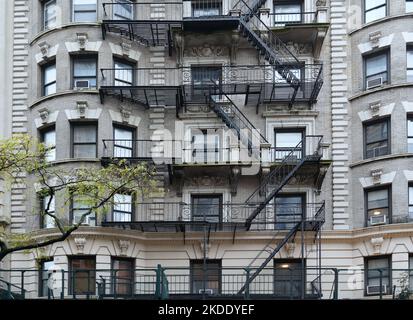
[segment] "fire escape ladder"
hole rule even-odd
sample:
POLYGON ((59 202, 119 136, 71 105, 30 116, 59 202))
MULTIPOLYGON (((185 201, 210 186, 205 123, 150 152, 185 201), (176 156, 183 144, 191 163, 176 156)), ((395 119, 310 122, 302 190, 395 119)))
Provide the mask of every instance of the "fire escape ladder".
POLYGON ((247 146, 249 151, 258 158, 260 154, 260 147, 261 143, 268 143, 264 136, 262 135, 241 111, 230 98, 218 85, 214 85, 214 92, 211 92, 209 96, 212 109, 222 121, 226 124, 228 128, 235 130, 240 141, 242 143, 247 146))

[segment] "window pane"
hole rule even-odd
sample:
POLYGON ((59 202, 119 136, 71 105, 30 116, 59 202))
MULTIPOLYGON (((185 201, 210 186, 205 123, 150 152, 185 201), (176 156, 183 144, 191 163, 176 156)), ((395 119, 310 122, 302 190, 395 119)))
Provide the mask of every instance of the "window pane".
POLYGON ((222 13, 222 9, 221 11, 222 6, 221 2, 200 2, 194 1, 192 2, 193 12, 193 17, 212 16, 221 15, 222 13))
POLYGON ((76 125, 74 126, 73 135, 73 139, 74 143, 96 143, 96 134, 97 134, 96 130, 96 126, 88 124, 89 125, 76 125))
POLYGON ((115 194, 114 199, 114 209, 115 211, 119 211, 131 213, 132 211, 132 197, 131 195, 115 194))
POLYGON ((386 0, 365 0, 365 9, 368 10, 381 5, 385 5, 386 4, 386 0))
POLYGON ((55 150, 56 144, 56 131, 54 130, 49 130, 45 132, 44 132, 42 136, 42 141, 45 146, 45 147, 49 149, 46 153, 46 161, 52 161, 56 160, 56 148, 55 150))
POLYGON ((205 292, 208 294, 215 294, 219 293, 220 289, 220 263, 208 261, 206 264, 207 270, 204 270, 203 262, 193 261, 191 262, 192 284, 192 292, 195 294, 201 294, 204 290, 204 278, 205 280, 205 292))
POLYGON ((56 1, 54 0, 46 3, 45 2, 44 9, 44 29, 48 29, 52 28, 56 26, 57 19, 56 18, 56 1))
POLYGON ((70 268, 71 266, 70 283, 73 292, 77 294, 88 294, 86 293, 93 294, 95 291, 95 285, 96 280, 95 271, 95 259, 90 259, 84 258, 82 259, 73 259, 72 258, 70 268))
POLYGON ((413 205, 413 186, 412 186, 410 187, 409 188, 409 205, 413 205))
POLYGON ((132 260, 126 260, 114 259, 112 262, 112 267, 114 274, 114 278, 116 278, 116 293, 118 295, 128 295, 132 294, 133 290, 134 282, 133 284, 134 273, 133 266, 134 264, 132 260))
POLYGON ((278 148, 282 148, 286 147, 287 148, 296 147, 302 140, 302 132, 284 132, 286 133, 277 132, 276 135, 276 147, 278 148))
POLYGON ((192 204, 193 220, 198 221, 219 222, 221 213, 221 197, 194 196, 192 198, 192 204))
MULTIPOLYGON (((44 212, 49 211, 47 212, 54 215, 55 213, 55 200, 54 196, 51 200, 51 196, 47 196, 43 198, 43 208, 44 212), (50 200, 50 205, 49 203, 50 200)), ((54 228, 55 226, 55 221, 53 218, 48 215, 43 215, 43 227, 46 228, 54 228)))
POLYGON ((74 62, 74 76, 77 77, 96 77, 96 59, 91 58, 93 59, 76 59, 74 62))
POLYGON ((382 54, 372 57, 366 58, 366 76, 382 73, 387 71, 387 54, 382 54))
POLYGON ((118 86, 132 85, 133 83, 133 69, 131 65, 129 64, 124 63, 116 61, 115 64, 115 85, 118 86))
POLYGON ((277 23, 290 22, 297 22, 301 21, 301 5, 299 4, 286 4, 284 5, 275 5, 274 9, 275 15, 275 22, 277 23))
POLYGON ((129 20, 133 18, 133 5, 129 2, 131 1, 123 0, 116 0, 115 3, 113 10, 114 19, 117 20, 129 20))
POLYGON ((413 12, 413 1, 406 1, 406 12, 408 13, 413 12))
POLYGON ((386 140, 388 136, 387 120, 386 122, 382 122, 374 124, 367 125, 366 130, 366 142, 367 144, 375 142, 382 140, 386 140))
POLYGON ((96 146, 94 145, 75 145, 73 154, 74 158, 96 158, 96 146))
POLYGON ((382 190, 369 191, 368 194, 368 209, 371 209, 384 207, 388 207, 388 190, 386 189, 382 190))
POLYGON ((92 22, 97 20, 96 5, 96 0, 73 0, 73 7, 74 21, 77 22, 92 22))

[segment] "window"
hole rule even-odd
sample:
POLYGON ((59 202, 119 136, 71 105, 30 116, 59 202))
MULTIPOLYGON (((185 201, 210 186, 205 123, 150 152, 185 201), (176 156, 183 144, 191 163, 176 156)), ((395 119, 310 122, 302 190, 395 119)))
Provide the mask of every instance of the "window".
MULTIPOLYGON (((301 297, 302 292, 303 288, 303 283, 305 283, 302 278, 302 266, 303 262, 298 259, 274 259, 274 295, 285 298, 297 298, 301 297)), ((304 262, 304 270, 305 268, 305 260, 304 262)))
POLYGON ((413 117, 409 116, 409 117, 407 120, 407 127, 408 151, 409 153, 413 153, 413 117))
POLYGON ((132 259, 120 258, 112 258, 112 262, 113 282, 112 284, 113 288, 113 293, 117 295, 132 295, 134 292, 134 262, 132 259))
POLYGON ((51 196, 44 196, 41 201, 43 214, 42 215, 41 227, 46 229, 50 228, 54 228, 56 225, 55 223, 55 219, 54 219, 48 215, 45 214, 46 210, 48 210, 48 213, 54 215, 56 214, 55 207, 55 197, 51 196))
POLYGON ((192 215, 192 221, 205 221, 213 223, 217 223, 222 221, 222 195, 191 195, 192 215))
POLYGON ((292 228, 305 217, 306 202, 305 198, 305 194, 283 194, 285 195, 280 195, 275 198, 275 228, 282 230, 289 230, 292 228))
MULTIPOLYGON (((305 63, 300 63, 299 65, 295 64, 289 64, 289 71, 299 80, 304 81, 305 71, 305 63)), ((278 84, 282 84, 285 83, 287 87, 291 85, 287 83, 286 79, 286 75, 281 75, 277 69, 279 69, 278 67, 274 67, 273 70, 273 75, 274 80, 273 81, 278 84)))
POLYGON ((97 158, 97 125, 94 123, 77 123, 72 125, 72 158, 97 158))
POLYGON ((366 190, 367 226, 378 225, 388 223, 390 223, 391 218, 390 197, 390 187, 376 189, 370 190, 366 190))
POLYGON ((132 195, 124 194, 115 194, 114 196, 113 213, 113 221, 116 222, 131 222, 132 220, 132 195))
POLYGON ((221 86, 222 82, 222 66, 191 66, 191 70, 193 93, 194 96, 199 96, 199 98, 203 99, 205 95, 209 93, 211 87, 214 83, 217 85, 221 86))
POLYGON ((43 96, 47 96, 56 93, 57 88, 56 85, 56 65, 55 61, 54 61, 42 67, 42 85, 43 83, 42 94, 43 96))
POLYGON ((57 13, 56 0, 52 0, 50 1, 46 1, 43 6, 43 29, 46 30, 56 27, 57 23, 57 13))
POLYGON ((407 82, 413 82, 413 47, 408 47, 407 50, 407 59, 406 57, 407 63, 407 72, 406 79, 407 77, 407 82))
POLYGON ((133 18, 134 12, 133 2, 126 0, 116 0, 114 1, 113 10, 113 19, 116 20, 130 20, 133 18))
POLYGON ((302 2, 287 1, 283 3, 278 1, 274 3, 274 24, 296 23, 300 23, 302 20, 302 2))
POLYGON ((410 255, 409 258, 409 285, 410 291, 413 291, 413 255, 410 255))
POLYGON ((132 158, 134 155, 134 140, 135 130, 131 128, 118 126, 114 126, 114 158, 132 158))
POLYGON ((200 294, 215 295, 221 292, 221 260, 207 260, 205 265, 203 260, 191 260, 190 264, 191 272, 191 294, 200 294))
POLYGON ((216 130, 197 130, 197 132, 192 134, 191 148, 192 156, 192 162, 199 163, 215 163, 219 162, 220 158, 220 137, 219 133, 213 132, 216 130))
POLYGON ((281 161, 288 156, 292 158, 301 159, 304 154, 304 129, 275 129, 275 161, 281 161))
POLYGON ((45 160, 48 162, 55 161, 56 159, 56 133, 55 126, 51 126, 51 127, 45 129, 41 131, 41 141, 47 149, 45 156, 45 160))
POLYGON ((364 58, 365 72, 365 89, 371 89, 377 87, 390 82, 389 75, 389 51, 385 51, 387 52, 382 52, 369 55, 364 58))
POLYGON ((95 293, 96 277, 96 257, 86 257, 69 257, 69 290, 71 294, 82 295, 95 293))
POLYGON ((365 155, 365 159, 372 158, 385 155, 390 154, 390 145, 389 132, 390 122, 388 118, 383 120, 377 121, 364 124, 365 155))
POLYGON ((413 12, 413 0, 406 0, 406 13, 410 13, 413 12))
POLYGON ((51 290, 49 291, 48 281, 49 277, 49 271, 48 271, 53 265, 54 267, 54 263, 53 259, 43 259, 39 261, 39 296, 41 297, 45 297, 52 296, 52 294, 51 290))
POLYGON ((413 184, 410 184, 409 186, 408 193, 409 209, 408 207, 409 215, 409 221, 413 221, 413 184))
MULTIPOLYGON (((90 208, 90 199, 91 198, 74 195, 73 194, 71 203, 72 207, 71 214, 71 219, 72 223, 79 223, 82 216, 83 215, 89 212, 90 208)), ((93 212, 86 216, 82 225, 95 226, 96 226, 96 216, 94 212, 93 212)))
POLYGON ((117 86, 132 86, 134 82, 133 75, 133 70, 134 66, 130 63, 124 62, 117 60, 115 60, 114 63, 115 71, 115 75, 114 79, 115 81, 114 85, 117 86))
POLYGON ((97 21, 97 7, 96 0, 72 0, 73 2, 73 22, 93 22, 97 21))
POLYGON ((97 58, 92 56, 78 56, 73 58, 73 84, 74 88, 96 88, 97 84, 97 58))
POLYGON ((366 277, 365 281, 366 285, 366 295, 379 295, 380 293, 385 294, 390 294, 391 290, 391 256, 382 256, 380 257, 372 257, 366 258, 365 263, 366 269, 366 277), (380 288, 380 281, 382 286, 380 288))
POLYGON ((222 1, 192 1, 192 16, 194 17, 215 16, 222 15, 222 1))
POLYGON ((367 23, 386 17, 387 13, 387 1, 385 0, 365 0, 364 3, 364 19, 365 23, 367 23))

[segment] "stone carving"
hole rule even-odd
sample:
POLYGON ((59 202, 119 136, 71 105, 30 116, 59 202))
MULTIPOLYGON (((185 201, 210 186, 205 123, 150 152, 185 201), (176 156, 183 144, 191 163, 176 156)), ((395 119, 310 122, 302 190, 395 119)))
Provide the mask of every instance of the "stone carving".
POLYGON ((219 46, 215 46, 207 44, 204 44, 206 45, 196 47, 192 47, 188 50, 184 50, 184 56, 199 57, 211 57, 215 56, 219 57, 220 56, 224 56, 225 51, 224 47, 219 46))
POLYGON ((382 245, 384 241, 383 237, 377 237, 375 238, 371 238, 370 242, 371 242, 372 246, 373 244, 374 252, 375 254, 379 254, 381 250, 382 245))
POLYGON ((316 2, 316 6, 319 7, 327 6, 326 5, 327 0, 317 0, 316 2))
POLYGON ((179 66, 182 66, 184 53, 184 37, 179 33, 175 33, 175 43, 177 50, 177 62, 179 66))
POLYGON ((207 256, 208 258, 209 254, 211 248, 211 244, 209 243, 206 244, 206 247, 203 241, 200 241, 200 247, 202 252, 205 253, 206 258, 207 256))
POLYGON ((48 123, 49 115, 50 113, 48 109, 47 108, 43 108, 38 111, 39 112, 42 123, 43 124, 44 124, 48 123))
POLYGON ((88 107, 88 103, 85 101, 78 101, 77 104, 77 109, 79 114, 79 118, 85 118, 86 116, 86 111, 88 107))
POLYGON ((78 237, 74 238, 74 240, 78 253, 82 253, 84 252, 84 248, 86 243, 86 238, 83 238, 78 237))
POLYGON ((127 255, 127 251, 130 245, 130 241, 128 240, 119 240, 119 241, 120 255, 125 256, 127 255))
POLYGON ((122 52, 123 56, 129 57, 131 48, 131 44, 126 42, 122 42, 120 45, 122 49, 122 52))
POLYGON ((223 186, 227 185, 227 179, 224 177, 204 176, 202 177, 197 177, 185 178, 186 185, 187 184, 193 186, 201 187, 204 186, 223 186))
POLYGON ((380 39, 382 36, 382 35, 381 31, 376 31, 369 34, 369 41, 370 41, 373 48, 377 48, 379 45, 380 39))
POLYGON ((130 110, 123 106, 121 106, 120 111, 122 117, 122 121, 125 123, 129 123, 131 115, 131 110, 130 110))
POLYGON ((286 45, 289 50, 295 55, 310 54, 311 54, 312 50, 312 49, 311 45, 307 44, 297 43, 292 42, 288 42, 286 45))
POLYGON ((381 101, 377 101, 372 103, 371 104, 370 102, 369 107, 372 113, 373 117, 375 117, 379 116, 379 112, 381 107, 382 106, 381 101))
POLYGON ((88 40, 88 36, 87 33, 77 33, 77 40, 79 44, 79 49, 81 50, 85 50, 86 48, 86 44, 88 40))
POLYGON ((370 174, 373 179, 373 183, 375 184, 379 184, 381 181, 381 177, 383 173, 383 171, 380 167, 380 169, 374 169, 370 171, 370 174))
POLYGON ((236 33, 234 32, 231 37, 230 57, 231 63, 235 63, 237 56, 237 52, 239 47, 240 37, 239 33, 238 32, 236 33))
POLYGON ((292 258, 294 256, 295 244, 296 243, 290 242, 285 244, 285 250, 288 258, 292 258))
POLYGON ((41 42, 38 45, 40 49, 42 56, 42 57, 45 61, 48 57, 50 45, 45 41, 41 42))

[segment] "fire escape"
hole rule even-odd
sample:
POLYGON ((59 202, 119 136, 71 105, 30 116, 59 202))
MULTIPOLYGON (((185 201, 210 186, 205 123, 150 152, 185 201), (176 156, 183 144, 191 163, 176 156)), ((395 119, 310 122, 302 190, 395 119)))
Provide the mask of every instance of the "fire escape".
MULTIPOLYGON (((146 46, 165 46, 171 56, 176 46, 174 39, 174 31, 196 30, 208 27, 235 29, 255 48, 266 61, 266 65, 254 66, 223 66, 225 77, 212 78, 196 86, 191 79, 191 70, 184 67, 155 69, 133 68, 125 70, 133 75, 130 83, 121 83, 116 79, 121 69, 102 69, 102 83, 100 90, 102 104, 106 96, 113 96, 122 100, 129 100, 147 108, 160 104, 176 106, 177 112, 194 103, 206 103, 226 125, 229 129, 234 129, 240 141, 253 154, 255 145, 269 144, 231 99, 235 95, 245 95, 245 105, 252 103, 258 108, 264 102, 278 102, 287 103, 290 109, 297 102, 315 103, 323 83, 321 65, 303 65, 259 16, 259 10, 266 1, 262 0, 239 0, 232 8, 229 14, 204 17, 184 17, 179 9, 183 2, 158 4, 132 3, 122 6, 123 11, 115 9, 119 3, 104 3, 104 11, 109 16, 118 10, 118 18, 102 21, 102 34, 104 39, 110 35, 117 35, 146 46), (163 73, 165 82, 152 81, 151 74, 158 70, 163 73), (143 16, 137 19, 132 18, 134 11, 143 16), (277 83, 273 80, 275 75, 283 80, 277 83), (137 6, 144 6, 145 10, 136 9, 137 6)), ((196 225, 209 227, 205 235, 208 242, 210 231, 230 230, 237 231, 248 231, 273 230, 278 237, 276 246, 271 243, 264 247, 258 256, 267 255, 248 277, 238 291, 238 295, 245 295, 257 277, 288 242, 293 242, 298 235, 301 237, 301 250, 302 270, 304 274, 305 244, 305 234, 312 233, 317 249, 317 266, 321 268, 321 229, 325 219, 325 204, 314 205, 310 214, 294 221, 287 230, 279 230, 272 225, 269 212, 274 205, 274 199, 293 178, 308 171, 314 172, 314 182, 320 184, 320 162, 322 158, 321 137, 315 136, 306 136, 298 145, 280 159, 268 159, 272 163, 268 173, 261 178, 260 186, 240 206, 243 214, 225 223, 221 222, 215 224, 207 221, 191 221, 181 213, 192 209, 181 205, 177 208, 168 208, 169 212, 178 212, 168 221, 153 221, 147 214, 147 221, 128 223, 108 222, 104 225, 136 229, 144 231, 164 231, 173 226, 175 231, 196 230, 196 225)), ((314 281, 314 295, 320 297, 321 293, 316 281, 321 274, 314 281)), ((258 147, 257 157, 262 157, 264 151, 258 147)), ((303 291, 302 298, 306 297, 303 291)))

